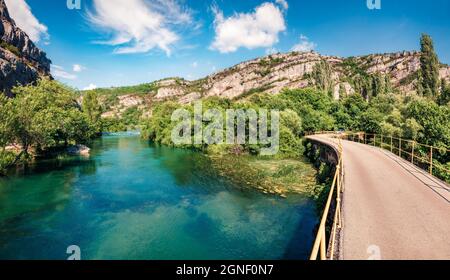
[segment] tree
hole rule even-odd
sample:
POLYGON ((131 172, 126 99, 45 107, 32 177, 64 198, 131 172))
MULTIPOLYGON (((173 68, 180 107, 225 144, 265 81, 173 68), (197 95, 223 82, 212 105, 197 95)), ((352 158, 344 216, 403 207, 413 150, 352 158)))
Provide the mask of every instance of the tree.
POLYGON ((322 60, 314 66, 312 74, 312 77, 314 80, 315 85, 319 90, 324 91, 328 93, 332 92, 333 85, 332 76, 332 71, 331 67, 327 61, 323 60, 322 60))
POLYGON ((416 141, 419 137, 423 137, 422 136, 423 127, 413 118, 408 118, 404 123, 402 128, 403 132, 403 137, 405 137, 407 139, 411 139, 416 141))
POLYGON ((416 120, 419 125, 423 128, 423 137, 419 137, 417 141, 426 144, 436 146, 450 146, 450 108, 446 106, 438 106, 435 102, 423 99, 421 100, 416 100, 409 103, 406 108, 406 118, 412 118, 416 120))
POLYGON ((321 131, 327 131, 332 130, 335 126, 335 119, 326 112, 318 110, 315 110, 308 106, 304 106, 300 115, 303 121, 303 125, 304 131, 312 132, 321 131))
POLYGON ((380 124, 381 134, 389 136, 401 137, 402 131, 400 127, 397 127, 388 122, 383 122, 380 124))
POLYGON ((10 100, 4 95, 0 92, 0 175, 4 174, 9 167, 16 161, 16 156, 11 152, 6 150, 6 146, 12 143, 12 119, 13 121, 12 115, 11 104, 10 100))
POLYGON ((356 128, 355 121, 345 110, 343 106, 339 103, 338 107, 337 107, 335 112, 333 112, 333 116, 336 122, 335 127, 337 129, 352 130, 355 126, 356 128))
POLYGON ((373 91, 373 83, 371 76, 367 75, 366 73, 362 73, 358 72, 355 76, 352 77, 352 84, 355 90, 355 92, 360 94, 365 100, 369 100, 371 95, 373 91))
POLYGON ((444 106, 449 106, 450 100, 450 87, 447 83, 445 79, 442 79, 441 84, 441 90, 437 101, 439 105, 444 106))
POLYGON ((301 119, 295 111, 289 109, 282 112, 281 111, 280 117, 280 121, 282 128, 283 126, 291 130, 293 134, 297 137, 301 136, 302 132, 302 121, 301 119))
POLYGON ((82 107, 83 112, 85 113, 89 121, 93 126, 95 128, 96 132, 101 132, 101 118, 102 110, 100 105, 99 104, 97 95, 96 91, 86 91, 83 96, 82 107))
POLYGON ((377 74, 372 76, 372 97, 375 97, 385 92, 384 84, 384 80, 380 73, 377 74))
POLYGON ((363 131, 369 133, 380 133, 381 131, 381 124, 383 120, 383 115, 377 111, 372 109, 370 109, 360 115, 359 119, 359 123, 360 127, 359 128, 363 131))
POLYGON ((347 94, 345 87, 345 85, 344 87, 342 83, 340 84, 339 85, 339 98, 342 98, 346 96, 347 94))
POLYGON ((391 79, 390 79, 389 75, 385 75, 385 92, 383 92, 387 94, 391 93, 393 88, 392 87, 391 79))
POLYGON ((0 93, 0 148, 4 148, 7 145, 11 143, 12 135, 12 120, 13 122, 12 113, 12 109, 10 99, 9 99, 4 95, 0 93))
POLYGON ((387 115, 391 114, 394 110, 395 108, 399 106, 399 102, 398 97, 393 94, 387 94, 385 95, 380 95, 374 98, 370 101, 370 107, 375 109, 381 113, 387 115))
POLYGON ((67 146, 70 142, 75 144, 88 141, 93 135, 93 131, 86 118, 81 111, 76 101, 76 96, 73 90, 55 81, 45 80, 39 80, 36 86, 29 86, 17 87, 12 90, 16 97, 11 102, 13 136, 11 141, 20 145, 22 149, 22 153, 28 156, 32 147, 38 153, 50 148, 61 146, 67 146))
POLYGON ((363 112, 367 110, 368 106, 368 104, 361 95, 357 94, 352 94, 343 99, 341 103, 345 109, 345 112, 355 119, 359 117, 363 112))
POLYGON ((392 88, 389 76, 387 75, 383 75, 380 73, 378 73, 371 76, 372 80, 372 97, 376 97, 382 94, 386 94, 390 92, 392 88))
POLYGON ((300 157, 304 150, 303 146, 302 145, 301 139, 295 135, 294 134, 289 128, 283 126, 280 128, 279 151, 283 157, 297 158, 300 157))
POLYGON ((433 42, 431 37, 426 34, 422 34, 421 41, 421 51, 420 64, 421 66, 420 73, 422 80, 422 85, 423 95, 429 97, 437 97, 439 90, 439 66, 440 64, 436 53, 435 52, 433 42))

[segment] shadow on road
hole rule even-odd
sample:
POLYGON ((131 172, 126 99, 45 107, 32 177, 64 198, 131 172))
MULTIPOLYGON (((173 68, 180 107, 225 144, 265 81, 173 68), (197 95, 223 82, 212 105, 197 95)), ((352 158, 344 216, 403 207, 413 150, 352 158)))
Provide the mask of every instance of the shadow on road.
POLYGON ((381 150, 385 155, 395 162, 405 170, 412 175, 426 186, 428 187, 448 203, 450 203, 450 186, 443 181, 429 174, 425 171, 405 160, 397 156, 390 152, 385 150, 381 150))

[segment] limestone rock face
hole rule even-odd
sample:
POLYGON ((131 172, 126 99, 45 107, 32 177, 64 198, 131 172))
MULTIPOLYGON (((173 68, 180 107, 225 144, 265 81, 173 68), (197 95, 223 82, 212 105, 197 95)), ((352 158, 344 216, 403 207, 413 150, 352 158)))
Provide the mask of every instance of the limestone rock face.
POLYGON ((450 82, 450 66, 446 66, 445 68, 445 66, 440 69, 440 78, 443 79, 444 79, 448 82, 450 82))
MULTIPOLYGON (((125 113, 127 109, 132 108, 145 109, 149 103, 150 105, 149 97, 145 97, 134 94, 128 94, 124 95, 118 96, 116 101, 114 105, 110 107, 107 111, 102 114, 102 118, 112 118, 121 117, 123 113, 125 113)), ((100 103, 105 103, 105 95, 99 98, 100 103)))
POLYGON ((0 57, 0 91, 10 95, 12 87, 20 84, 24 85, 32 83, 42 76, 51 77, 50 70, 51 61, 47 58, 45 53, 37 47, 30 39, 26 33, 16 26, 15 22, 10 16, 4 0, 0 0, 0 57))
POLYGON ((295 88, 308 86, 309 82, 305 75, 312 72, 315 64, 319 62, 323 59, 327 61, 332 65, 341 62, 338 58, 323 56, 313 52, 306 53, 299 53, 277 54, 243 63, 211 76, 207 78, 205 96, 217 96, 229 98, 235 98, 245 93, 252 91, 259 91, 274 94, 278 93, 284 88, 295 88))
MULTIPOLYGON (((136 108, 142 110, 144 117, 150 117, 152 113, 152 106, 155 102, 168 101, 175 101, 181 104, 189 104, 207 97, 214 97, 234 99, 244 98, 254 93, 262 92, 270 94, 278 94, 284 89, 296 89, 314 86, 314 80, 311 76, 317 63, 325 61, 329 64, 331 71, 331 89, 333 97, 337 100, 353 94, 362 94, 355 84, 355 73, 360 76, 362 72, 369 76, 377 74, 388 78, 393 89, 406 95, 415 94, 417 81, 417 73, 420 68, 420 52, 402 52, 387 54, 378 54, 349 58, 343 58, 332 56, 326 56, 313 52, 293 52, 284 54, 276 54, 245 62, 198 80, 190 81, 179 78, 169 78, 153 82, 150 92, 145 95, 133 93, 126 94, 118 97, 102 116, 107 117, 121 117, 128 108, 136 108)), ((443 65, 440 70, 440 77, 450 82, 450 67, 443 65)), ((106 103, 106 96, 102 96, 100 102, 106 103)))
MULTIPOLYGON (((156 93, 156 100, 165 100, 169 99, 176 100, 183 104, 192 102, 205 97, 215 96, 233 99, 242 97, 255 92, 263 92, 276 95, 284 89, 294 89, 314 86, 314 82, 308 77, 313 71, 315 65, 321 61, 325 61, 331 66, 332 92, 335 100, 351 94, 358 93, 353 84, 349 81, 349 74, 346 65, 350 58, 345 58, 321 55, 315 52, 292 52, 283 54, 275 54, 242 63, 211 75, 203 79, 195 81, 188 81, 181 79, 171 78, 156 82, 158 89, 156 93)), ((414 94, 417 82, 416 76, 420 66, 420 52, 404 52, 370 55, 351 58, 358 70, 363 71, 368 75, 380 74, 388 77, 393 88, 405 94, 414 94)), ((440 73, 441 78, 450 80, 450 66, 442 66, 440 73)))

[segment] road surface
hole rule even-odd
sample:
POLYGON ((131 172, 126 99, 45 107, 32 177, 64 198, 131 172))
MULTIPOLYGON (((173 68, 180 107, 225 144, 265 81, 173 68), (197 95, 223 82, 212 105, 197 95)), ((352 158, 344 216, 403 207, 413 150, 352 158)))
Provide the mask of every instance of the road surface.
MULTIPOLYGON (((383 259, 387 260, 450 259, 450 186, 408 162, 389 152, 375 147, 348 141, 342 141, 345 178, 345 191, 343 197, 343 228, 341 236, 341 258, 348 260, 383 259)), ((336 140, 324 135, 308 137, 335 146, 336 140)))

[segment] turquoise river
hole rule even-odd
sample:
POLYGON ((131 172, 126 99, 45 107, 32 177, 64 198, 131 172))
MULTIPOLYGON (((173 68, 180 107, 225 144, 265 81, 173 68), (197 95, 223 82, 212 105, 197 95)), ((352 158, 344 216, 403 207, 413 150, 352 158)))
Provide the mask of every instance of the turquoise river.
POLYGON ((178 260, 215 259, 219 260, 240 259, 244 260, 267 259, 306 259, 310 251, 315 227, 318 221, 314 201, 300 195, 291 195, 286 199, 240 188, 214 172, 208 158, 202 154, 186 150, 158 147, 141 140, 139 136, 105 136, 93 143, 90 158, 74 157, 55 160, 42 161, 25 170, 0 179, 0 259, 40 259, 63 260, 69 257, 66 251, 70 245, 79 246, 82 259, 131 260, 178 260))

